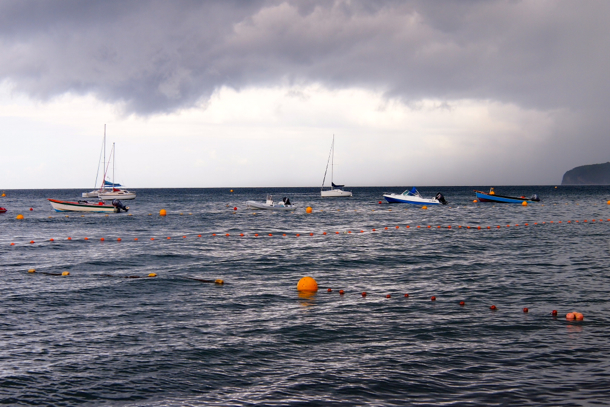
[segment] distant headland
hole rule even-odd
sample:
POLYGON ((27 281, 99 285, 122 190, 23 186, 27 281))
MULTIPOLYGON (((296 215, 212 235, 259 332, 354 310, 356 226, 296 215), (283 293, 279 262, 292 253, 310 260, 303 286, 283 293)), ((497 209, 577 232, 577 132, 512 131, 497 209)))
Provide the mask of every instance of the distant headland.
POLYGON ((585 165, 576 167, 566 172, 563 176, 561 185, 610 185, 610 162, 606 162, 608 163, 585 165))

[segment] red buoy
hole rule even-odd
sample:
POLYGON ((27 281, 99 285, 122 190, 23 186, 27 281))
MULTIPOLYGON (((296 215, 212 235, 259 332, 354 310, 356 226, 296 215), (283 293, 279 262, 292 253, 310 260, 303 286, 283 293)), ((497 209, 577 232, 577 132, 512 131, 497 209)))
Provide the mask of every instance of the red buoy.
POLYGON ((556 310, 552 310, 551 314, 554 316, 557 316, 558 315, 558 311, 556 310))
POLYGON ((237 207, 234 207, 233 210, 236 211, 237 209, 237 207))
POLYGON ((491 305, 490 308, 492 310, 497 310, 497 307, 495 305, 491 305))
POLYGON ((465 302, 463 301, 462 301, 458 304, 461 306, 465 306, 465 302))
POLYGON ((406 293, 405 292, 404 297, 408 298, 410 296, 408 295, 410 294, 406 293))
POLYGON ((432 296, 431 299, 431 301, 436 301, 436 297, 434 296, 432 296))
POLYGON ((328 288, 327 292, 330 292, 328 293, 332 292, 332 289, 331 288, 328 288))
POLYGON ((362 292, 362 297, 366 297, 367 293, 366 292, 362 292))
POLYGON ((391 296, 392 295, 388 294, 387 293, 386 298, 391 298, 391 296))
POLYGON ((523 312, 526 313, 528 313, 529 309, 528 311, 528 308, 523 308, 523 312))
POLYGON ((344 295, 344 290, 340 290, 339 293, 340 295, 344 295))

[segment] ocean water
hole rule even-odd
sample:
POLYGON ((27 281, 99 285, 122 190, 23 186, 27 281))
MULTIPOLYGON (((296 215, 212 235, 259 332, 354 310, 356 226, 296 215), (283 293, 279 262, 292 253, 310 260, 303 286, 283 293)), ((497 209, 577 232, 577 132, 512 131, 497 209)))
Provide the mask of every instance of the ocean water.
POLYGON ((530 196, 536 192, 543 201, 529 206, 474 204, 473 187, 420 187, 423 196, 443 192, 450 204, 425 210, 413 206, 380 204, 383 192, 402 192, 402 188, 353 188, 354 198, 321 200, 318 188, 254 189, 141 189, 128 214, 54 213, 45 198, 77 199, 81 190, 8 190, 0 202, 9 212, 0 216, 0 403, 9 405, 210 406, 303 405, 337 406, 474 405, 532 405, 569 406, 610 404, 610 272, 610 190, 606 187, 496 187, 497 194, 530 196), (298 207, 293 214, 246 210, 246 200, 264 200, 268 192, 278 199, 286 195, 298 207), (315 295, 299 295, 295 285, 304 276, 314 276, 320 288, 315 295), (584 322, 570 322, 564 318, 570 310, 584 313, 584 322), (166 209, 169 216, 159 217, 159 209, 166 209), (225 280, 223 285, 206 282, 218 279, 225 280))

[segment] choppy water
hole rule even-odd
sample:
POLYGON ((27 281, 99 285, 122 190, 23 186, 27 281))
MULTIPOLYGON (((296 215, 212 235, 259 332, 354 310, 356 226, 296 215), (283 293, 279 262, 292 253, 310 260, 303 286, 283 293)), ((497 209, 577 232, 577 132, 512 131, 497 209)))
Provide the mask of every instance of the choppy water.
POLYGON ((399 188, 353 188, 355 198, 321 200, 318 189, 197 189, 139 190, 128 214, 65 214, 53 212, 45 198, 76 199, 81 190, 11 190, 0 202, 9 212, 0 216, 0 402, 12 405, 223 405, 607 405, 610 399, 609 261, 610 255, 610 194, 607 187, 496 187, 498 194, 530 196, 538 192, 543 202, 527 206, 474 204, 472 187, 419 188, 425 197, 442 191, 451 204, 426 210, 400 205, 378 205, 384 191, 401 192, 399 188), (293 213, 263 213, 244 209, 245 200, 264 200, 266 193, 288 197, 301 207, 293 213), (317 280, 321 290, 311 297, 299 296, 295 289, 297 281, 308 274, 317 280), (564 314, 573 310, 584 313, 584 322, 566 322, 564 314), (191 279, 224 279, 222 286, 191 279), (168 211, 168 217, 157 216, 162 207, 168 211), (313 206, 313 214, 304 213, 307 205, 313 206), (549 314, 554 308, 560 313, 556 319, 549 314), (21 212, 25 220, 14 219, 21 212))

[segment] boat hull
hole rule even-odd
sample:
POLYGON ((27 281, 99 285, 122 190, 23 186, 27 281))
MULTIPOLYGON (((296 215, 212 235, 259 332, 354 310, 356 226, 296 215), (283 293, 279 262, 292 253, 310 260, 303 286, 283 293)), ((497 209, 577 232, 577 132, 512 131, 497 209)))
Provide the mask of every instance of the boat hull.
POLYGON ((352 197, 353 195, 351 191, 345 191, 341 189, 331 189, 329 190, 322 190, 321 193, 321 197, 352 197))
POLYGON ((415 196, 408 196, 400 194, 384 194, 383 196, 388 203, 403 203, 415 205, 439 205, 441 201, 439 201, 434 198, 423 198, 415 196))
POLYGON ((60 212, 81 212, 104 213, 112 213, 119 212, 118 208, 111 205, 102 204, 77 202, 56 200, 52 199, 48 199, 48 200, 55 211, 60 212))
POLYGON ((136 198, 136 194, 135 192, 131 192, 127 190, 122 190, 118 191, 113 191, 97 193, 99 194, 96 196, 103 200, 112 200, 116 199, 125 200, 132 200, 136 198))
POLYGON ((476 196, 479 202, 505 203, 522 204, 523 201, 530 202, 537 202, 531 199, 523 197, 512 197, 497 195, 493 195, 479 191, 475 191, 476 196))
POLYGON ((286 206, 286 205, 273 204, 271 205, 264 203, 253 201, 247 201, 246 203, 248 208, 253 209, 269 210, 280 211, 292 211, 296 209, 295 205, 290 205, 286 206))

